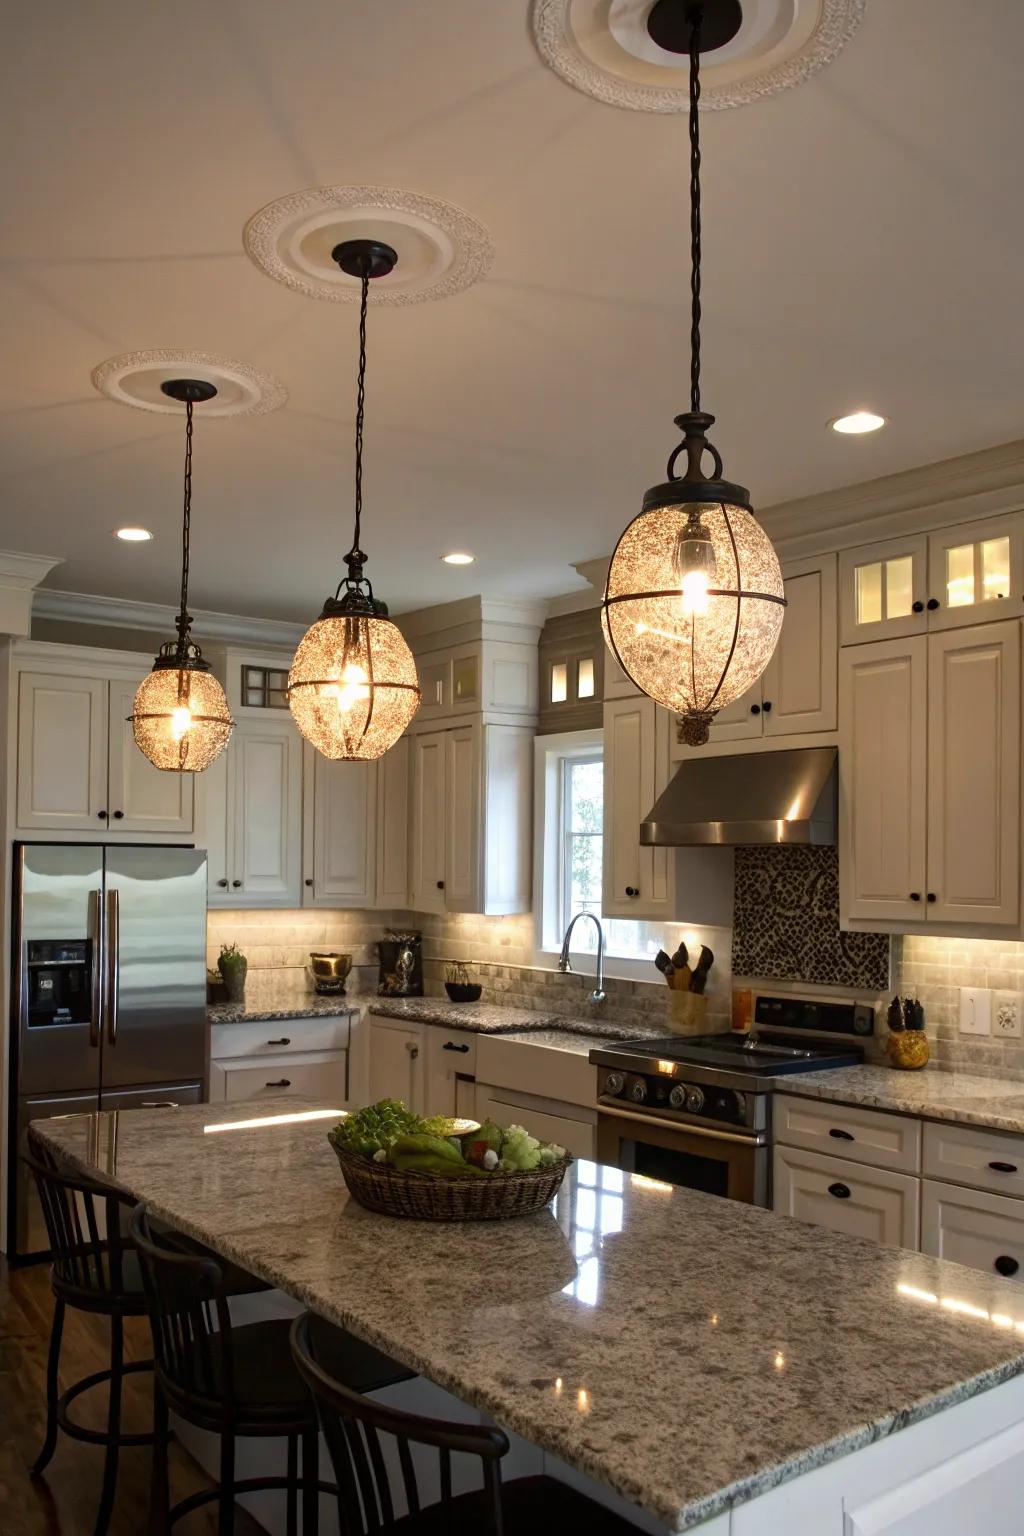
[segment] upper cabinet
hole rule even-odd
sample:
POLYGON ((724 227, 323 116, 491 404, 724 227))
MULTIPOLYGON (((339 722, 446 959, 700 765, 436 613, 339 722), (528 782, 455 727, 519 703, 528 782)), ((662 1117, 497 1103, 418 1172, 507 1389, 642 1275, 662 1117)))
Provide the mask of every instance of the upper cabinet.
POLYGON ((248 907, 294 907, 300 904, 302 856, 302 740, 289 719, 239 720, 227 749, 204 774, 205 812, 210 905, 248 907))
POLYGON ((604 813, 602 914, 607 917, 625 917, 664 921, 673 918, 673 893, 669 849, 639 846, 640 823, 650 811, 658 794, 666 786, 669 774, 668 744, 671 716, 643 695, 606 702, 604 712, 604 813))
POLYGON ((1018 931, 1021 919, 1020 884, 1021 793, 1020 770, 1021 625, 1016 621, 891 640, 844 650, 841 658, 839 783, 841 917, 863 928, 895 925, 893 931, 1018 931))
POLYGON ((840 642, 845 646, 889 637, 896 638, 1020 616, 1024 579, 1024 519, 1017 513, 854 548, 840 554, 840 642))
POLYGON ((16 823, 18 831, 85 833, 103 837, 114 835, 182 837, 193 832, 194 775, 165 772, 154 768, 135 745, 129 718, 135 692, 144 673, 112 665, 106 675, 73 671, 66 660, 53 659, 49 666, 17 671, 17 766, 16 823))
POLYGON ((304 751, 303 841, 304 853, 303 903, 307 905, 366 908, 376 904, 377 802, 378 763, 329 761, 306 743, 304 751))

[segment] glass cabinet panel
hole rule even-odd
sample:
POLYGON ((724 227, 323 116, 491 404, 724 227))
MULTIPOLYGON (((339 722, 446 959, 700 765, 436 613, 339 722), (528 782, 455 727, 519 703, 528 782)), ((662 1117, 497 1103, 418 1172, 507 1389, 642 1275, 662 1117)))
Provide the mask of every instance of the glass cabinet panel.
POLYGON ((454 701, 460 704, 476 701, 479 693, 478 676, 478 657, 474 654, 455 658, 453 665, 453 693, 454 701))
POLYGON ((856 607, 858 624, 867 624, 880 622, 883 616, 882 579, 882 562, 875 563, 856 567, 856 607))
POLYGON ((1010 551, 1010 539, 1007 535, 983 541, 980 546, 982 583, 981 599, 986 602, 1011 596, 1010 551))
POLYGON ((593 699, 595 691, 595 678, 594 661, 592 657, 579 659, 577 669, 577 699, 593 699))
POLYGON ((889 619, 906 617, 911 614, 913 601, 913 558, 910 554, 889 559, 885 563, 885 617, 889 619))
POLYGON ((974 604, 975 598, 974 562, 975 549, 971 543, 948 548, 946 552, 946 601, 948 606, 956 607, 974 604))
POLYGON ((550 703, 564 703, 567 698, 567 665, 564 661, 552 665, 550 675, 550 703))

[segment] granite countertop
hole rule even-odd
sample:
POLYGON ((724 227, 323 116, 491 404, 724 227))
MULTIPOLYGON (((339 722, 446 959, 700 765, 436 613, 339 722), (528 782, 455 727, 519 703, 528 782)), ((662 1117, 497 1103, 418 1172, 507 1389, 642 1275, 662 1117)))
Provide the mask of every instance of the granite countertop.
POLYGON ((326 996, 311 993, 302 998, 260 1003, 245 1001, 238 1003, 213 1004, 207 1006, 207 1020, 212 1024, 284 1020, 318 1016, 342 1016, 358 1011, 358 1003, 344 995, 326 996))
POLYGON ((835 1233, 759 1209, 576 1162, 552 1210, 510 1222, 448 1225, 388 1220, 350 1202, 324 1132, 332 1117, 273 1124, 284 1113, 314 1113, 309 1099, 275 1103, 96 1113, 35 1122, 32 1130, 74 1163, 149 1202, 157 1216, 192 1234, 330 1319, 372 1342, 525 1438, 613 1488, 671 1530, 686 1530, 789 1479, 1024 1373, 1024 1289, 987 1273, 835 1233), (216 1126, 266 1116, 272 1123, 208 1134, 216 1126))
POLYGON ((947 1121, 1024 1134, 1024 1082, 930 1069, 907 1071, 867 1064, 785 1076, 774 1081, 778 1092, 886 1110, 933 1120, 947 1121))
POLYGON ((596 1040, 650 1038, 660 1031, 654 1026, 626 1025, 595 1016, 579 1017, 563 1017, 558 1014, 484 1002, 454 1003, 443 997, 398 998, 376 997, 369 1005, 368 1012, 373 1015, 403 1019, 476 1033, 505 1035, 541 1031, 572 1035, 587 1035, 596 1040))

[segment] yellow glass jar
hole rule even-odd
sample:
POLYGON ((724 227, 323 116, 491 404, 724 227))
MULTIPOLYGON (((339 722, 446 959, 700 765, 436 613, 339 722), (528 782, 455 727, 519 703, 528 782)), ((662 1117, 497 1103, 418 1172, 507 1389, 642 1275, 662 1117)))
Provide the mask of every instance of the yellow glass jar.
POLYGON ((917 1070, 926 1066, 930 1057, 930 1049, 928 1039, 923 1030, 906 1030, 888 1033, 887 1050, 890 1062, 896 1068, 908 1070, 917 1070))

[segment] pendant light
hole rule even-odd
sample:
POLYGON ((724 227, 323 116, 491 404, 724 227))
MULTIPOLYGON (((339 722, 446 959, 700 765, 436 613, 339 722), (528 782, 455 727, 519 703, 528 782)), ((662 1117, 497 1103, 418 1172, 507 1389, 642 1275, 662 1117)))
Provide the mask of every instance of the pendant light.
POLYGON ((403 733, 419 707, 420 693, 413 655, 397 626, 387 616, 387 606, 376 598, 364 571, 367 558, 360 546, 362 505, 362 459, 366 362, 366 322, 370 279, 389 274, 397 260, 396 252, 380 242, 360 239, 343 242, 335 247, 331 255, 345 273, 361 281, 355 451, 355 521, 352 547, 344 558, 349 572, 298 645, 289 675, 288 693, 289 707, 301 734, 325 757, 335 760, 371 760, 381 757, 403 733))
POLYGON ((186 417, 181 590, 176 639, 163 644, 151 671, 137 689, 130 718, 136 744, 156 768, 179 772, 200 772, 213 763, 227 743, 235 726, 223 690, 190 634, 192 620, 187 610, 192 479, 193 407, 211 399, 218 393, 214 385, 202 380, 179 379, 162 382, 161 389, 166 396, 185 405, 186 417))
POLYGON ((723 463, 706 436, 715 419, 700 407, 701 237, 699 112, 701 41, 717 47, 734 35, 742 15, 734 0, 658 0, 648 21, 661 46, 689 52, 689 116, 691 240, 691 410, 674 418, 684 437, 669 459, 666 481, 646 491, 641 512, 621 535, 610 564, 602 611, 606 641, 627 675, 646 695, 680 715, 681 740, 695 746, 707 742, 714 714, 746 692, 764 671, 779 639, 785 604, 779 561, 771 542, 752 513, 747 489, 722 479, 723 463), (712 458, 712 478, 702 468, 706 453, 712 458), (678 477, 675 463, 685 453, 685 470, 678 477))

